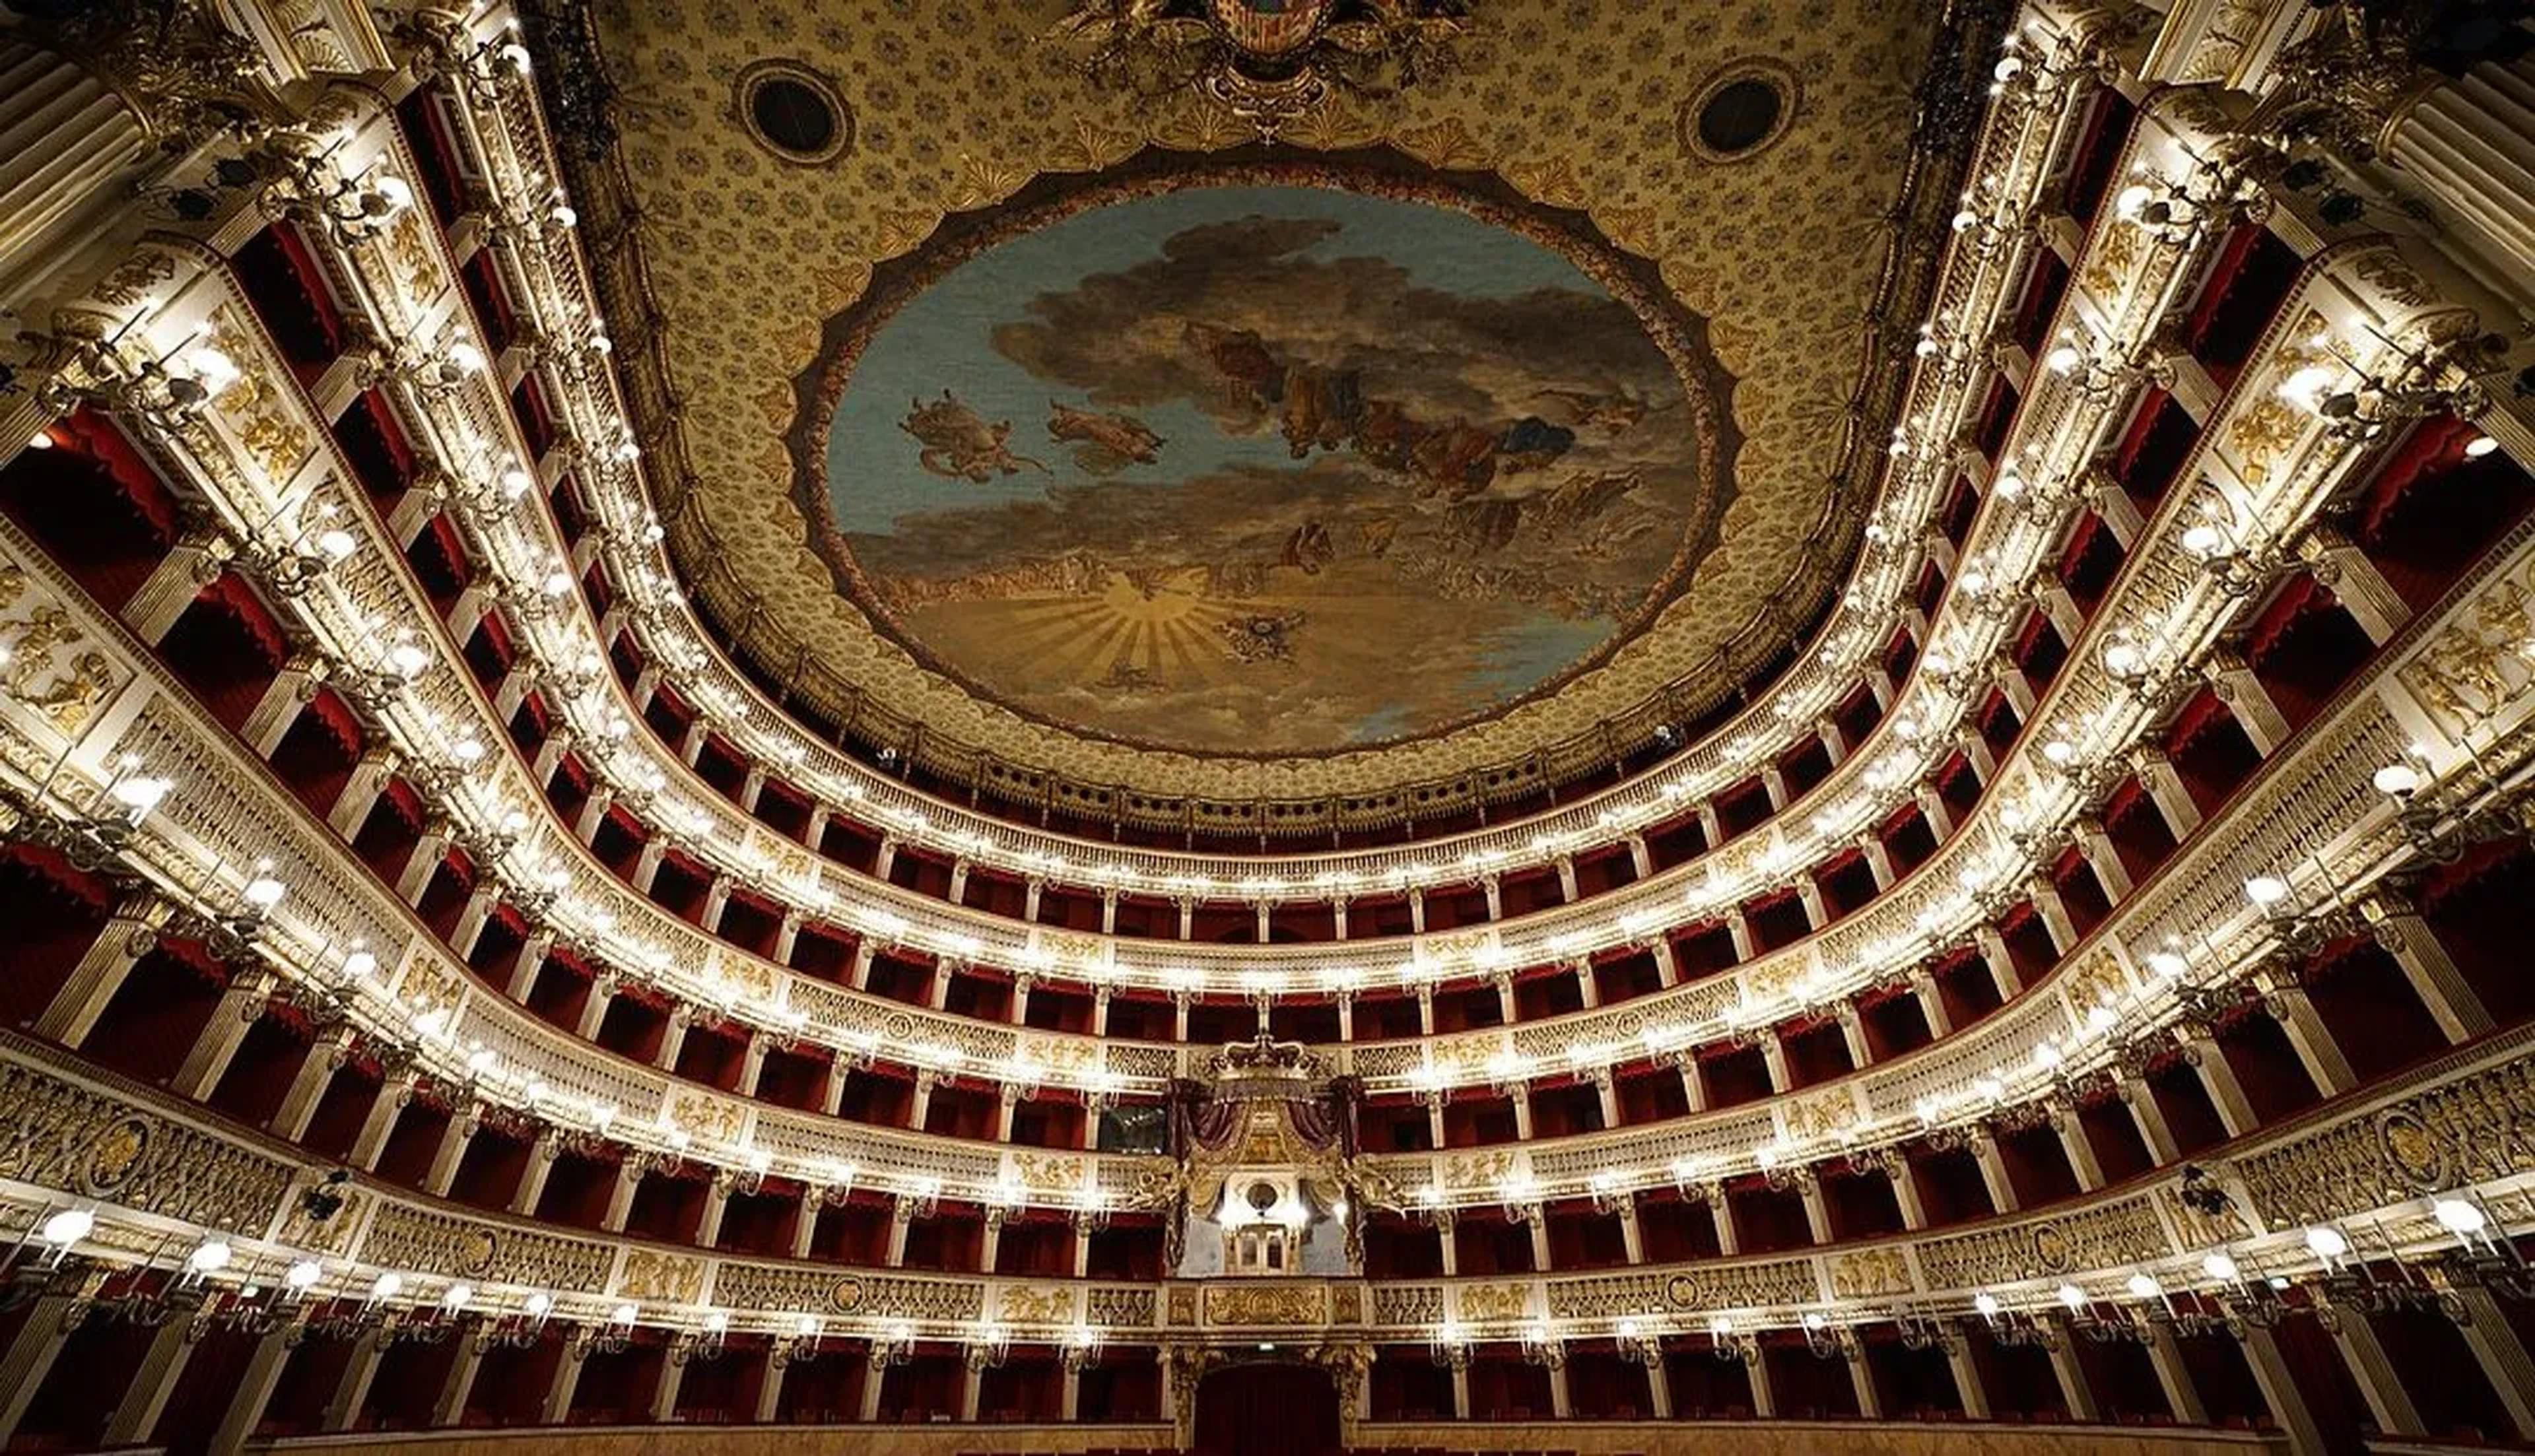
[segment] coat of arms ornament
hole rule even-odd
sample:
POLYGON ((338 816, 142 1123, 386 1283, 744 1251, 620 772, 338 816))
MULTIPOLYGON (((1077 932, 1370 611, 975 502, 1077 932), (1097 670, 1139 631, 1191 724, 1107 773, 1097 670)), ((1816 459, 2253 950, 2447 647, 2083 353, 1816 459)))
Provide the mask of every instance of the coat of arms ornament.
POLYGON ((1466 0, 1083 0, 1057 28, 1053 37, 1078 67, 1101 83, 1149 96, 1189 88, 1226 107, 1271 138, 1285 122, 1314 109, 1338 91, 1371 98, 1392 94, 1450 67, 1452 46, 1468 30, 1466 0))

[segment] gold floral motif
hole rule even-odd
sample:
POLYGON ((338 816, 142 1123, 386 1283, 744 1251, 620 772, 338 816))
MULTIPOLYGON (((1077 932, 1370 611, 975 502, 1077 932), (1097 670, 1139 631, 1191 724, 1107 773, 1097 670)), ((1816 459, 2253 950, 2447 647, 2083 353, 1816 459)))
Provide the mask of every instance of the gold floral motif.
POLYGON ((841 1313, 855 1313, 861 1306, 864 1297, 863 1287, 860 1280, 850 1277, 836 1279, 830 1287, 828 1294, 828 1302, 831 1307, 841 1313))

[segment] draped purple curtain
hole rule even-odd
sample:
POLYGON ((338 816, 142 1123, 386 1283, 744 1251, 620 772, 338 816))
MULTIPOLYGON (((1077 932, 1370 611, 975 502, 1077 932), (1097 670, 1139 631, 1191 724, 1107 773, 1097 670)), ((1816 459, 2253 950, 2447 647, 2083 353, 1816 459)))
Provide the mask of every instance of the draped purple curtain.
MULTIPOLYGON (((1213 1098, 1202 1084, 1187 1081, 1179 1084, 1172 1102, 1173 1150, 1181 1157, 1198 1148, 1220 1150, 1238 1131, 1242 1104, 1235 1100, 1213 1098)), ((1328 1097, 1311 1100, 1289 1100, 1286 1104, 1296 1133, 1315 1150, 1336 1147, 1345 1157, 1354 1158, 1359 1150, 1356 1111, 1361 1094, 1361 1084, 1348 1077, 1333 1084, 1328 1097)))

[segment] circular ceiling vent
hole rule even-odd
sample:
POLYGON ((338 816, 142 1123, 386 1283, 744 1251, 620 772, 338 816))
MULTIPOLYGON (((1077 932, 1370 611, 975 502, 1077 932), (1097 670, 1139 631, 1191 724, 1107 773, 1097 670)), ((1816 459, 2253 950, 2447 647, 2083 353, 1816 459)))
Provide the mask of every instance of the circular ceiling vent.
POLYGON ((1737 63, 1711 77, 1684 106, 1680 118, 1683 143, 1689 151, 1706 160, 1718 162, 1741 160, 1764 150, 1786 132, 1795 114, 1799 83, 1792 73, 1774 63, 1753 60, 1737 63))
POLYGON ((735 90, 738 119, 756 141, 784 161, 807 165, 826 163, 846 152, 852 144, 851 111, 826 77, 796 62, 773 60, 756 63, 741 73, 735 90))

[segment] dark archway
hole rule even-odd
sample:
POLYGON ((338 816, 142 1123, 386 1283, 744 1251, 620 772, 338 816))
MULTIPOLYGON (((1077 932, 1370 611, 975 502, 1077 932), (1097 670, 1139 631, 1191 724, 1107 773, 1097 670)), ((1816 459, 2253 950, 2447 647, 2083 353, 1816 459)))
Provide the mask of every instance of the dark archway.
POLYGON ((1202 1378, 1196 1397, 1195 1447, 1204 1456, 1327 1456, 1342 1448, 1338 1388, 1328 1369, 1312 1365, 1258 1360, 1213 1369, 1202 1378))

